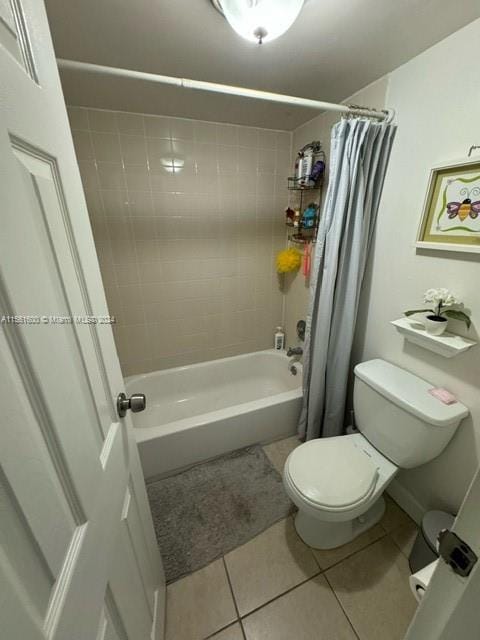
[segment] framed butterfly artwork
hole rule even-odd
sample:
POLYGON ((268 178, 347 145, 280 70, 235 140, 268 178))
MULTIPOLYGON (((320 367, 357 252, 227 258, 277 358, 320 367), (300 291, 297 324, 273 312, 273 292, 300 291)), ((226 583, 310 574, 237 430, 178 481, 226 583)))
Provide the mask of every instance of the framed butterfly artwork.
POLYGON ((416 246, 425 249, 429 249, 480 253, 480 157, 476 156, 459 162, 440 165, 431 169, 422 216, 417 236, 416 246))

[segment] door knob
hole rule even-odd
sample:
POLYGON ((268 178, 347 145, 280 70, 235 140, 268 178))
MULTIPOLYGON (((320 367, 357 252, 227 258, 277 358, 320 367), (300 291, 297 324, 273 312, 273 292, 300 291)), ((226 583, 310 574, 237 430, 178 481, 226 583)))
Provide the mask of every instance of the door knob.
POLYGON ((120 418, 124 418, 129 408, 133 413, 136 413, 142 411, 146 408, 146 396, 140 393, 132 394, 129 399, 123 392, 118 395, 117 400, 117 412, 120 418))

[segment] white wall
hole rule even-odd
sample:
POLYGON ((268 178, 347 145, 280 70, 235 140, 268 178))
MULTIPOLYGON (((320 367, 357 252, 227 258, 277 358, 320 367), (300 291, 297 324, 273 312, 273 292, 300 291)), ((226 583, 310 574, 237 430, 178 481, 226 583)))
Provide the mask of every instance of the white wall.
MULTIPOLYGON (((405 342, 389 323, 391 319, 401 317, 403 311, 421 302, 423 292, 430 287, 448 287, 472 309, 473 326, 467 334, 477 340, 480 323, 480 255, 416 250, 414 242, 426 188, 429 169, 435 164, 466 156, 470 144, 480 144, 480 20, 477 20, 390 74, 386 103, 397 110, 398 129, 379 212, 374 249, 362 301, 354 353, 355 361, 379 356, 402 366, 437 385, 448 388, 471 409, 471 417, 465 420, 453 441, 438 459, 420 468, 401 473, 398 482, 413 495, 423 508, 444 508, 457 510, 480 458, 480 346, 452 359, 447 359, 405 342)), ((455 324, 451 328, 466 335, 463 325, 455 324)))
MULTIPOLYGON (((467 336, 477 340, 480 324, 480 255, 416 250, 414 242, 427 184, 429 169, 437 163, 465 157, 471 144, 480 144, 480 20, 477 20, 394 71, 387 77, 353 96, 352 101, 380 108, 386 105, 397 110, 398 129, 379 212, 375 241, 366 274, 353 351, 353 364, 361 360, 380 357, 397 364, 438 385, 449 389, 470 408, 471 416, 465 420, 451 443, 438 459, 418 469, 402 472, 391 489, 397 498, 410 500, 415 516, 430 508, 458 509, 480 457, 480 345, 453 359, 446 359, 405 342, 390 324, 390 320, 400 317, 403 311, 421 304, 423 292, 430 287, 449 287, 472 309, 473 325, 467 336), (386 88, 385 103, 382 95, 386 88)), ((326 144, 333 121, 330 113, 319 117, 294 132, 293 150, 310 138, 320 136, 326 144)), ((301 279, 290 283, 286 301, 287 332, 295 319, 304 315, 307 298, 301 279)), ((467 335, 463 326, 455 323, 450 326, 454 331, 467 335)))

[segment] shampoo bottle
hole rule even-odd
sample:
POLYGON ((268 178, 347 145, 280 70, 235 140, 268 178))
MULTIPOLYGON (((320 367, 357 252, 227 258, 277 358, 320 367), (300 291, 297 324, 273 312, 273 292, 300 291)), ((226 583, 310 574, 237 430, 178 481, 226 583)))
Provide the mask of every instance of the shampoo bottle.
POLYGON ((281 326, 278 326, 274 335, 274 349, 277 350, 283 350, 285 345, 285 335, 281 326))

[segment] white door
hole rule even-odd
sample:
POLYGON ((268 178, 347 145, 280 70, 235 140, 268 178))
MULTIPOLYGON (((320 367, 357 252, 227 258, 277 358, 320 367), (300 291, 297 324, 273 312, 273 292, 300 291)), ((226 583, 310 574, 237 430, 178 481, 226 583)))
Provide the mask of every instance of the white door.
POLYGON ((0 635, 4 640, 161 640, 163 636, 165 584, 130 419, 118 420, 115 405, 116 395, 124 389, 110 325, 85 322, 62 323, 58 318, 107 316, 107 309, 43 4, 40 0, 0 0, 0 314, 3 320, 0 329, 0 635))
MULTIPOLYGON (((480 636, 480 559, 476 564, 468 577, 460 577, 445 563, 441 560, 436 569, 429 586, 407 633, 405 640, 478 640, 480 636)), ((476 475, 468 491, 452 530, 480 557, 480 469, 476 475)))

